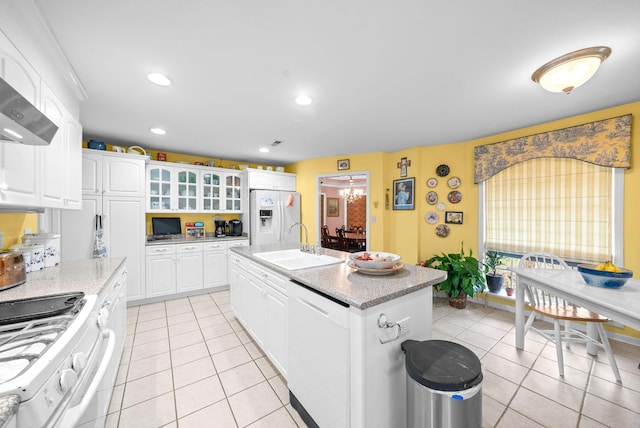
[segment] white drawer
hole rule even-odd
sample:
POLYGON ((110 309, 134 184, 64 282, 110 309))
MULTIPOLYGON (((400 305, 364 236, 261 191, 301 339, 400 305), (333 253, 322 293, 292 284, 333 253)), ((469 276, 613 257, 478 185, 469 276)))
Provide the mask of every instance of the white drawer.
POLYGON ((232 247, 249 246, 249 240, 239 240, 235 241, 229 241, 228 243, 228 247, 230 248, 232 247))
POLYGON ((227 243, 225 242, 207 242, 203 244, 204 251, 221 250, 226 250, 227 248, 227 243))
POLYGON ((203 244, 201 243, 190 243, 188 244, 180 244, 176 245, 176 252, 179 253, 202 252, 203 248, 203 244))
POLYGON ((151 246, 146 246, 146 255, 165 254, 175 254, 175 245, 155 245, 151 246))

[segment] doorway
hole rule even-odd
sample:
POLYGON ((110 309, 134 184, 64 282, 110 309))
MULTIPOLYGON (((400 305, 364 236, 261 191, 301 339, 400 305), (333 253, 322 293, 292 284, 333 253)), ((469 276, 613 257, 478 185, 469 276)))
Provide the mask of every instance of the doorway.
POLYGON ((369 228, 369 171, 356 171, 348 174, 342 173, 317 175, 317 190, 318 200, 316 218, 316 236, 321 237, 321 227, 326 224, 331 235, 335 235, 336 229, 343 228, 347 231, 358 230, 364 235, 365 239, 364 249, 368 249, 370 238, 368 234, 369 228))

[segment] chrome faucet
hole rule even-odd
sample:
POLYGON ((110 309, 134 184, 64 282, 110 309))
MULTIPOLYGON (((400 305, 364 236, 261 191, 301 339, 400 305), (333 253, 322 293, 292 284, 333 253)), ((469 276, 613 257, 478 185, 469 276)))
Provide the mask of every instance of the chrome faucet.
POLYGON ((297 222, 292 224, 289 230, 289 234, 291 234, 292 229, 297 225, 304 229, 305 233, 305 244, 301 244, 301 251, 305 252, 309 252, 311 250, 309 245, 308 238, 308 232, 307 228, 304 224, 297 222))

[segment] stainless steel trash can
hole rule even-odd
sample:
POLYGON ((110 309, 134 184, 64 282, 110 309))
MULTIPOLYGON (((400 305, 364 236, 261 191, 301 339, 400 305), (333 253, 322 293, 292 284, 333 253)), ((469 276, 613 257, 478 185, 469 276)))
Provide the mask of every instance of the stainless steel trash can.
POLYGON ((401 343, 401 348, 405 355, 405 364, 407 375, 407 428, 482 428, 482 376, 480 360, 471 350, 454 342, 439 340, 418 341, 408 340, 401 343))

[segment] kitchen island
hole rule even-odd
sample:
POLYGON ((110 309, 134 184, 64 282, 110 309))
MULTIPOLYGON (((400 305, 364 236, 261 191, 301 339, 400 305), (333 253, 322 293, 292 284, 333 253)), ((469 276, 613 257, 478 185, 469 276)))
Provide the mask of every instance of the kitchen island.
POLYGON ((337 263, 315 268, 296 270, 284 269, 256 255, 289 249, 293 246, 270 245, 233 248, 229 258, 231 305, 239 320, 287 381, 292 404, 310 426, 333 427, 406 427, 406 377, 400 343, 407 339, 426 340, 431 338, 432 286, 445 279, 445 272, 406 264, 394 273, 382 276, 366 275, 347 266, 349 253, 322 248, 321 254, 339 259, 337 263))

